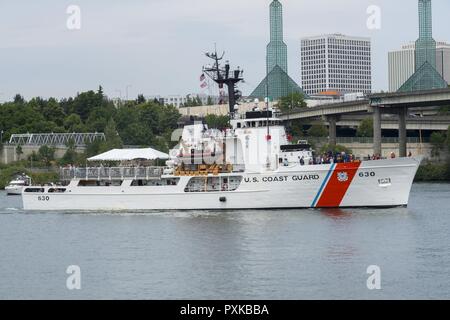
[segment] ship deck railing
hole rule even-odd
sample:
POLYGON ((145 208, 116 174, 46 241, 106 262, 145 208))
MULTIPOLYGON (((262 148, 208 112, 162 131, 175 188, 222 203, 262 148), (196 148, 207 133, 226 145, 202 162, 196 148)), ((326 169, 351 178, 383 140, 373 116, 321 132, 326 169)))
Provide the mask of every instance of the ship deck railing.
POLYGON ((72 167, 70 168, 60 168, 60 175, 62 181, 69 181, 74 179, 87 180, 118 180, 131 179, 142 180, 159 179, 163 175, 166 168, 164 167, 86 167, 72 167))

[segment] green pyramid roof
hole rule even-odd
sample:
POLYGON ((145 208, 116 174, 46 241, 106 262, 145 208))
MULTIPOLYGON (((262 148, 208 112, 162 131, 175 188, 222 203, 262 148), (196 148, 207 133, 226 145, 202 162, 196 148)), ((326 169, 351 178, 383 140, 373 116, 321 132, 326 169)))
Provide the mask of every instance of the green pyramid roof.
POLYGON ((403 85, 399 88, 398 92, 408 92, 425 90, 446 88, 449 87, 447 83, 431 64, 427 60, 403 85))
POLYGON ((263 99, 267 96, 269 96, 270 100, 273 101, 279 100, 281 98, 289 95, 293 93, 300 93, 307 97, 307 96, 303 91, 297 84, 280 66, 276 65, 272 70, 257 87, 252 93, 249 97, 263 99))

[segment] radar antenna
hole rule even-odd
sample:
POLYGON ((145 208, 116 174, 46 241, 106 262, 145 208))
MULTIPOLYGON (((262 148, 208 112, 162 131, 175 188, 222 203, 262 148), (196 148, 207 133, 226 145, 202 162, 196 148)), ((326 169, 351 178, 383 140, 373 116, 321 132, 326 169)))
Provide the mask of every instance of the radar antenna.
POLYGON ((203 67, 203 72, 209 76, 213 81, 217 83, 221 90, 225 84, 228 88, 229 112, 232 118, 235 112, 235 107, 237 102, 242 96, 242 92, 237 89, 237 84, 243 80, 243 71, 238 66, 235 70, 231 71, 230 64, 227 60, 224 67, 220 66, 220 61, 223 60, 225 53, 224 51, 220 57, 219 56, 216 49, 213 53, 208 53, 204 54, 210 59, 214 60, 213 66, 209 66, 203 67))

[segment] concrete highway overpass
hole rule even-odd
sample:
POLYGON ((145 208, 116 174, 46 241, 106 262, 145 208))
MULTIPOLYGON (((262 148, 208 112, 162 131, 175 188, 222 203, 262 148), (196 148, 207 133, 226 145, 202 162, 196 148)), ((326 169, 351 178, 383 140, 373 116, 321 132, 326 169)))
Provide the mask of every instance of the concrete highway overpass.
MULTIPOLYGON (((406 120, 407 122, 406 126, 407 130, 439 131, 447 131, 450 125, 450 116, 434 116, 418 117, 408 116, 406 120)), ((345 115, 340 117, 336 124, 337 126, 346 127, 351 127, 355 128, 359 126, 362 120, 368 116, 366 115, 345 115)), ((398 118, 394 115, 387 115, 383 118, 382 116, 381 125, 382 130, 398 130, 398 118)))
POLYGON ((282 116, 283 120, 294 119, 304 119, 322 117, 329 123, 329 137, 331 146, 336 144, 336 127, 338 123, 343 115, 360 114, 372 115, 374 122, 374 154, 381 154, 381 132, 383 124, 382 118, 382 114, 387 114, 396 115, 397 120, 390 120, 385 122, 385 125, 399 130, 399 141, 400 157, 406 156, 407 146, 407 139, 408 119, 410 123, 410 128, 425 129, 421 124, 425 125, 425 122, 429 128, 440 128, 438 130, 442 130, 447 124, 447 119, 434 119, 429 121, 409 119, 410 109, 417 108, 425 109, 440 106, 450 106, 450 88, 412 92, 394 93, 388 93, 372 94, 365 100, 349 102, 329 104, 311 108, 298 109, 282 116))

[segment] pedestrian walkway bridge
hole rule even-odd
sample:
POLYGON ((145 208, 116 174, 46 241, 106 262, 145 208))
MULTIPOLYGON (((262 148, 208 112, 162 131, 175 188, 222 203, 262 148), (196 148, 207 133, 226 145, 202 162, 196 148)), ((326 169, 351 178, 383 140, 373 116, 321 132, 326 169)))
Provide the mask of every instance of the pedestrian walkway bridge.
POLYGON ((8 144, 13 145, 24 145, 45 146, 43 145, 52 146, 66 146, 72 141, 76 147, 83 147, 97 140, 101 140, 103 141, 106 139, 104 133, 28 133, 26 134, 12 134, 8 144))

